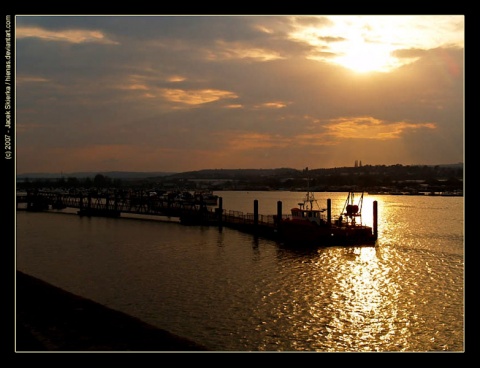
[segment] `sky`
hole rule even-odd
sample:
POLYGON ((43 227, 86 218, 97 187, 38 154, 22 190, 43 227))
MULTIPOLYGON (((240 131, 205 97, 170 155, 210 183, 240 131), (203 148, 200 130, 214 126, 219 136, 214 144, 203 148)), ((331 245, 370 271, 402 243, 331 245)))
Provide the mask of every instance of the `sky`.
POLYGON ((16 173, 65 173, 91 171, 183 172, 206 169, 311 168, 352 167, 356 161, 366 165, 431 165, 464 162, 464 15, 338 16, 309 15, 277 16, 16 16, 15 20, 16 74, 16 173))

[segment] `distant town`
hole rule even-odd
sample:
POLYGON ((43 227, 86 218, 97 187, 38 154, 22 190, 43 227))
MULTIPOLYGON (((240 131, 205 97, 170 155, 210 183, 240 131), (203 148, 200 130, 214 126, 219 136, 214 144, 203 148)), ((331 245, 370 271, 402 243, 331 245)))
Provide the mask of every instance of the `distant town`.
POLYGON ((63 174, 27 174, 17 175, 17 191, 25 191, 36 189, 71 191, 99 191, 119 189, 140 189, 153 192, 178 191, 196 191, 203 190, 214 191, 233 190, 264 191, 273 190, 329 192, 353 190, 379 194, 418 195, 453 195, 462 196, 464 189, 464 170, 463 163, 443 165, 364 165, 356 161, 354 167, 346 167, 322 169, 306 169, 301 170, 289 168, 265 169, 209 169, 178 173, 146 172, 99 172, 63 174))

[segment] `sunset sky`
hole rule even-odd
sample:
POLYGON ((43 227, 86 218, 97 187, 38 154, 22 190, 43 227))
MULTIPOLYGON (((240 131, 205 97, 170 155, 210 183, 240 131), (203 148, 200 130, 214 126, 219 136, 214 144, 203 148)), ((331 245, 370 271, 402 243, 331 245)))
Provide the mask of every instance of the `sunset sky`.
POLYGON ((464 162, 464 15, 404 16, 34 16, 16 15, 16 174, 39 172, 62 173, 86 171, 160 171, 177 172, 205 169, 264 168, 325 168, 351 166, 358 160, 364 165, 426 165, 464 162))

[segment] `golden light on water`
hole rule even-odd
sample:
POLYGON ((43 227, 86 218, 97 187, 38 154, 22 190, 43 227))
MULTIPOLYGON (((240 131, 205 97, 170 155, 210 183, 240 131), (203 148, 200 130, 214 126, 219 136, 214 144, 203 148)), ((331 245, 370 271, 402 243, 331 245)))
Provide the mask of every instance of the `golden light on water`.
MULTIPOLYGON (((412 261, 408 259, 400 263, 390 261, 399 257, 397 249, 387 247, 360 246, 347 248, 341 247, 328 248, 328 251, 320 249, 315 261, 311 266, 311 274, 304 274, 305 281, 311 284, 311 293, 297 295, 296 289, 291 291, 294 307, 283 306, 281 315, 305 316, 301 326, 292 326, 292 334, 308 333, 311 343, 323 346, 320 350, 325 351, 324 345, 333 347, 328 351, 379 351, 379 345, 384 347, 380 350, 385 351, 385 346, 389 346, 391 350, 408 350, 412 339, 412 320, 416 320, 416 315, 406 315, 401 307, 409 298, 404 295, 405 292, 414 292, 415 286, 402 285, 398 283, 397 273, 414 272, 412 261), (325 319, 325 311, 328 311, 329 318, 325 319), (325 269, 331 270, 325 276, 325 269), (317 273, 323 277, 316 277, 317 273)), ((364 205, 365 216, 371 218, 374 198, 366 198, 364 205)), ((380 198, 380 204, 384 204, 380 198)))
POLYGON ((352 250, 352 261, 345 265, 341 273, 337 273, 338 276, 334 285, 335 289, 335 304, 333 308, 337 311, 334 318, 331 322, 331 339, 341 339, 343 345, 348 346, 358 344, 360 349, 364 351, 375 350, 375 343, 377 336, 383 336, 388 329, 382 323, 378 323, 377 313, 382 310, 385 303, 384 298, 386 294, 382 293, 382 286, 377 275, 380 271, 375 247, 359 247, 352 250), (339 336, 338 331, 344 331, 339 336))
MULTIPOLYGON (((332 247, 327 250, 320 250, 314 259, 299 259, 298 267, 305 271, 298 275, 297 282, 284 284, 280 290, 263 297, 266 305, 276 305, 274 300, 284 293, 289 294, 288 303, 281 303, 268 313, 274 317, 274 325, 282 325, 282 330, 296 341, 296 350, 308 350, 302 345, 308 343, 309 347, 318 346, 318 351, 377 351, 380 343, 384 346, 398 344, 406 346, 410 330, 407 325, 399 333, 399 328, 405 321, 401 310, 398 310, 398 300, 401 296, 401 286, 395 282, 395 270, 387 266, 384 261, 389 258, 388 251, 384 254, 377 247, 332 247), (298 289, 296 283, 309 284, 309 291, 298 289)), ((258 326, 258 330, 266 333, 264 324, 258 326)))
MULTIPOLYGON (((270 313, 275 316, 274 323, 293 339, 296 350, 309 350, 306 346, 321 351, 411 351, 421 339, 429 339, 432 349, 446 350, 445 346, 437 346, 435 330, 423 316, 432 308, 433 301, 427 299, 421 287, 422 279, 434 277, 434 268, 429 265, 437 261, 434 253, 424 255, 432 258, 427 264, 412 256, 410 247, 419 251, 424 240, 419 239, 418 230, 427 235, 432 222, 425 221, 426 215, 431 213, 430 207, 424 205, 426 214, 414 208, 414 203, 425 201, 431 204, 432 198, 420 196, 369 195, 365 192, 362 210, 362 224, 373 226, 373 203, 377 200, 379 238, 377 246, 339 247, 320 248, 313 254, 295 256, 299 273, 290 267, 289 272, 296 274, 296 279, 281 282, 282 290, 265 298, 268 305, 277 305, 275 301, 282 293, 288 295, 287 301, 280 302, 270 313), (298 288, 299 284, 308 285, 308 290, 298 288), (420 336, 415 331, 420 329, 425 332, 420 336)), ((343 203, 343 194, 334 199, 334 214, 343 203)))

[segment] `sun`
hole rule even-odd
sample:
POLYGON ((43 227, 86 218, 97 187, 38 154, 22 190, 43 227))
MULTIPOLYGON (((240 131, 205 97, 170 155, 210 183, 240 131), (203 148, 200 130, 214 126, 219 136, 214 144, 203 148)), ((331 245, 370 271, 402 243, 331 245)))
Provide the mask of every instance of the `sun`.
POLYGON ((370 45, 362 43, 352 43, 348 46, 346 46, 344 51, 340 55, 332 60, 333 62, 358 73, 364 73, 376 71, 379 72, 389 72, 395 65, 395 60, 391 55, 391 50, 387 47, 383 47, 380 45, 370 45))
POLYGON ((325 16, 292 17, 291 30, 288 34, 289 39, 297 43, 308 45, 305 57, 312 60, 338 65, 358 73, 379 72, 392 72, 405 65, 410 64, 418 60, 414 52, 406 53, 397 53, 397 51, 426 50, 440 47, 444 45, 457 45, 464 48, 463 33, 458 31, 463 28, 463 16, 413 15, 366 15, 335 15, 325 16), (405 58, 406 54, 413 55, 405 58))
POLYGON ((399 66, 399 60, 393 56, 394 46, 390 43, 369 41, 365 36, 360 35, 348 28, 339 28, 338 32, 344 36, 340 37, 322 37, 322 30, 310 27, 298 30, 297 32, 290 35, 295 40, 308 43, 314 51, 306 58, 335 64, 359 73, 374 72, 388 72, 399 66), (330 41, 328 40, 338 40, 339 41, 330 41))
POLYGON ((421 33, 418 28, 424 29, 429 27, 420 27, 414 22, 432 22, 431 18, 426 20, 413 17, 395 16, 332 16, 309 19, 310 23, 302 22, 300 17, 296 18, 297 22, 289 36, 293 41, 308 44, 310 48, 306 58, 342 66, 357 73, 378 72, 390 72, 401 66, 413 62, 412 58, 398 58, 395 54, 395 50, 404 49, 432 47, 431 35, 425 31, 421 33))

